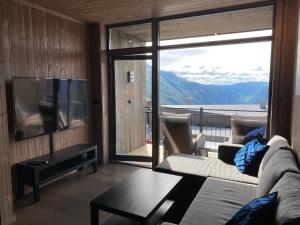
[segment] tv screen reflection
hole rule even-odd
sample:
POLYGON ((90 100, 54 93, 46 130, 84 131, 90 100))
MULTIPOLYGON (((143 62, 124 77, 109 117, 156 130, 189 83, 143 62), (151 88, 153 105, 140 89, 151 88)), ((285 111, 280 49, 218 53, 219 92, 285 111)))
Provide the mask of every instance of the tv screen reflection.
POLYGON ((72 128, 84 125, 86 124, 87 112, 87 82, 84 80, 70 80, 69 87, 69 94, 70 92, 69 99, 69 126, 72 128))
POLYGON ((19 140, 41 135, 47 133, 54 132, 56 129, 55 111, 54 92, 54 79, 20 78, 14 78, 13 81, 14 110, 15 112, 14 123, 15 129, 15 139, 19 140))

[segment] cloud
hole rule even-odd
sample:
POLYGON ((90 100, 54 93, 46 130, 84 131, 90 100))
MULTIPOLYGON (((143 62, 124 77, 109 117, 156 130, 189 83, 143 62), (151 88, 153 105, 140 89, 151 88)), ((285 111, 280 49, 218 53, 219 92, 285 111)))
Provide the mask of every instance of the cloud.
POLYGON ((269 81, 270 68, 271 46, 271 42, 262 42, 260 43, 238 44, 233 45, 206 47, 187 49, 168 50, 162 51, 160 57, 161 61, 160 64, 162 70, 171 71, 183 78, 200 83, 211 84, 229 84, 250 81, 269 81))

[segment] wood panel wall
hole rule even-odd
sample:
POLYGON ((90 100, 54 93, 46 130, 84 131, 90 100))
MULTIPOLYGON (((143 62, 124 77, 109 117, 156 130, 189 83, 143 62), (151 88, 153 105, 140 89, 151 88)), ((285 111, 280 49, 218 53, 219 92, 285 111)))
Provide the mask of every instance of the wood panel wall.
POLYGON ((295 61, 297 41, 296 33, 297 31, 297 20, 296 15, 297 9, 296 5, 298 0, 277 0, 276 17, 275 44, 273 69, 272 90, 271 115, 271 137, 275 135, 281 135, 291 141, 292 107, 293 92, 295 71, 295 61))
MULTIPOLYGON (((291 142, 292 146, 298 157, 298 162, 300 163, 300 115, 300 96, 296 96, 296 88, 294 88, 293 103, 292 117, 291 136, 291 142)), ((299 16, 300 6, 300 0, 297 0, 295 8, 295 18, 298 29, 299 29, 299 22, 300 14, 299 16)), ((297 36, 298 45, 300 45, 299 34, 300 31, 298 30, 299 31, 295 33, 296 38, 297 36)), ((295 73, 295 77, 294 84, 296 84, 296 77, 297 75, 295 73)), ((300 57, 300 55, 297 55, 296 58, 300 57)), ((295 48, 295 51, 297 51, 297 48, 295 48)))
MULTIPOLYGON (((83 23, 74 21, 63 16, 54 15, 45 10, 11 0, 0 0, 0 78, 9 85, 12 78, 17 76, 36 77, 68 78, 73 79, 89 79, 89 69, 87 60, 88 48, 87 26, 83 23)), ((14 218, 13 206, 12 189, 15 185, 15 174, 14 165, 19 162, 28 159, 41 155, 49 153, 49 136, 46 135, 18 142, 14 142, 13 138, 8 129, 8 121, 7 116, 12 115, 9 107, 6 111, 6 105, 2 81, 0 104, 1 108, 0 127, 1 180, 0 187, 0 200, 1 224, 6 224, 14 218), (10 172, 12 170, 12 182, 10 172)), ((55 149, 58 150, 75 144, 91 142, 91 135, 89 134, 91 126, 90 118, 87 126, 86 126, 55 133, 54 137, 55 149)), ((91 112, 91 104, 89 104, 89 116, 91 112)))
POLYGON ((106 43, 107 45, 106 34, 106 28, 102 23, 99 27, 100 33, 98 38, 100 38, 100 59, 99 59, 101 67, 100 79, 101 93, 101 97, 100 95, 101 100, 102 108, 101 106, 102 114, 102 118, 101 122, 102 126, 102 147, 103 163, 106 164, 109 162, 109 154, 110 156, 109 149, 109 116, 108 95, 108 78, 107 57, 107 51, 106 43))
POLYGON ((300 97, 295 95, 297 47, 297 43, 299 42, 298 31, 298 24, 300 0, 278 0, 276 10, 277 12, 276 19, 275 42, 274 65, 272 104, 271 127, 271 136, 278 134, 283 136, 289 140, 299 160, 300 160, 300 120, 299 116, 300 112, 300 97))
MULTIPOLYGON (((1 224, 8 224, 14 222, 15 218, 13 208, 13 203, 12 198, 13 200, 12 187, 11 171, 10 160, 10 149, 11 145, 9 141, 8 132, 0 132, 0 212, 1 224)), ((6 102, 6 98, 5 81, 0 81, 0 131, 8 131, 8 120, 6 102)))

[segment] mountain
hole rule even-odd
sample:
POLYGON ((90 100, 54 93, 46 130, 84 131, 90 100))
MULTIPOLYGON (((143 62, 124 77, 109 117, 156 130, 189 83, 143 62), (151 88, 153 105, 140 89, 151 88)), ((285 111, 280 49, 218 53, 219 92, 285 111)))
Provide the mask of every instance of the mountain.
MULTIPOLYGON (((202 84, 187 80, 180 77, 169 71, 160 70, 160 104, 179 105, 191 104, 196 105, 207 105, 240 104, 259 104, 262 102, 268 102, 268 90, 269 86, 267 82, 244 82, 227 85, 210 85, 202 84)), ((147 68, 147 98, 151 100, 151 77, 150 68, 147 68)))

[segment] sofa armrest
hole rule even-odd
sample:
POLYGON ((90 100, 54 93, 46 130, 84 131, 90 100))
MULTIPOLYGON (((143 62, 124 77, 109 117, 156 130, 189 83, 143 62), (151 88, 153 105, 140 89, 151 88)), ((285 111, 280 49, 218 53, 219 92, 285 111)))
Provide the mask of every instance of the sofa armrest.
POLYGON ((234 159, 235 155, 240 149, 240 148, 244 146, 240 144, 220 144, 218 148, 218 158, 223 161, 227 163, 233 164, 234 163, 234 159))

